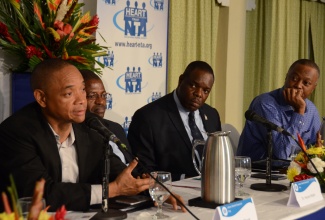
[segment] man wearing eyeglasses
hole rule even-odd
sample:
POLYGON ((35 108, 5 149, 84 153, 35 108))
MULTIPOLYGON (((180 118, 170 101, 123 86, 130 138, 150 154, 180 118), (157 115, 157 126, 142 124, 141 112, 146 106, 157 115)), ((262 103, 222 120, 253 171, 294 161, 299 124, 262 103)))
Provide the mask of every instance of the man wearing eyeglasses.
MULTIPOLYGON (((102 81, 98 75, 93 72, 89 70, 80 70, 81 73, 84 79, 85 85, 86 94, 87 102, 87 110, 97 115, 103 119, 106 109, 106 100, 109 98, 110 94, 106 92, 102 81)), ((124 131, 121 125, 115 122, 105 119, 102 120, 104 125, 120 139, 122 143, 126 145, 129 151, 131 151, 131 149, 127 139, 124 131)), ((116 144, 111 141, 108 143, 112 146, 114 154, 116 154, 120 158, 123 163, 127 164, 132 161, 131 155, 124 151, 121 151, 116 144)))

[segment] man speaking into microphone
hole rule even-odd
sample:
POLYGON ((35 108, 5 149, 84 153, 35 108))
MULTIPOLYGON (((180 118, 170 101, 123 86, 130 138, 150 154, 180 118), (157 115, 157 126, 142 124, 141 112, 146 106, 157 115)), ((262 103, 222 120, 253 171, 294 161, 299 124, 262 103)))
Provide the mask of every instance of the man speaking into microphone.
POLYGON ((295 138, 298 132, 306 144, 311 144, 320 143, 321 138, 318 132, 321 124, 320 117, 316 107, 308 98, 316 87, 320 74, 319 67, 313 61, 306 59, 299 59, 291 65, 287 73, 283 87, 267 93, 262 94, 254 98, 246 114, 246 123, 240 138, 237 155, 250 156, 253 162, 267 158, 267 146, 268 148, 267 134, 268 130, 272 130, 273 159, 288 159, 295 150, 299 148, 292 138, 285 133, 291 133, 295 138), (259 116, 263 118, 278 127, 278 129, 268 127, 266 123, 262 124, 260 120, 255 120, 259 116))

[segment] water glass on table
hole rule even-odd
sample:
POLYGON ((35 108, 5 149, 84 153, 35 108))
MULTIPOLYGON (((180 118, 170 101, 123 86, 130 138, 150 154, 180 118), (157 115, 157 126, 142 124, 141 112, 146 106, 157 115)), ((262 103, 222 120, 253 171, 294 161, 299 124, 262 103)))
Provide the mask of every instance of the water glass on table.
POLYGON ((249 195, 249 194, 243 191, 243 185, 245 181, 251 174, 251 159, 250 157, 242 156, 235 156, 235 177, 236 185, 239 184, 239 188, 236 191, 235 196, 238 197, 248 197, 249 195))
POLYGON ((291 161, 293 161, 296 157, 301 151, 301 149, 294 146, 291 146, 291 151, 290 158, 287 158, 291 161))
MULTIPOLYGON (((25 219, 27 219, 28 214, 32 205, 33 197, 23 197, 18 199, 18 204, 20 205, 24 220, 25 219)), ((42 199, 42 203, 43 205, 42 210, 46 208, 46 203, 44 198, 42 199)))
POLYGON ((154 180, 155 179, 159 181, 161 183, 167 188, 171 191, 172 187, 172 181, 171 174, 170 172, 158 171, 154 171, 156 172, 151 172, 151 183, 150 181, 149 192, 150 194, 152 199, 158 204, 158 208, 156 213, 157 214, 153 215, 153 219, 160 219, 169 218, 169 216, 162 213, 162 205, 164 201, 168 198, 170 193, 162 186, 156 181, 154 180), (153 179, 152 178, 153 176, 155 178, 153 179))

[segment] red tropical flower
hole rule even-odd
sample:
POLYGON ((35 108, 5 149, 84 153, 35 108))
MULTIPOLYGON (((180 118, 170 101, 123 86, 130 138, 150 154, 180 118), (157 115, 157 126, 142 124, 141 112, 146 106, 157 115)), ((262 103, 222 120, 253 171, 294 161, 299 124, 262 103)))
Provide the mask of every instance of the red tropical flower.
POLYGON ((99 22, 99 17, 96 15, 95 14, 89 23, 89 26, 93 26, 95 27, 87 30, 88 33, 93 34, 97 29, 99 22))
POLYGON ((14 44, 16 44, 16 43, 11 37, 8 31, 8 28, 4 23, 0 22, 0 38, 1 36, 9 41, 14 44))
POLYGON ((306 174, 299 174, 301 175, 296 175, 294 178, 294 182, 295 182, 308 179, 313 178, 315 177, 311 176, 310 176, 306 174))
POLYGON ((27 46, 26 49, 26 55, 28 59, 29 57, 29 59, 35 55, 36 56, 39 58, 42 58, 42 53, 43 55, 42 51, 34 46, 30 45, 32 46, 27 46))
POLYGON ((64 220, 65 215, 67 211, 66 210, 65 206, 64 205, 56 211, 55 216, 55 220, 64 220))

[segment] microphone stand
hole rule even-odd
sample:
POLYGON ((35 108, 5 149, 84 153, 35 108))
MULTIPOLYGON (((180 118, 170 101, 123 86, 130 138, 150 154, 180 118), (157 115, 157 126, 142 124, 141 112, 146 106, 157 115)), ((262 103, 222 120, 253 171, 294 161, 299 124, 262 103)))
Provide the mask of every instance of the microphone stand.
POLYGON ((279 184, 272 184, 271 181, 271 174, 272 158, 273 152, 272 154, 273 149, 272 142, 272 134, 271 129, 268 129, 267 135, 268 145, 268 155, 266 161, 266 183, 259 183, 251 184, 251 189, 260 191, 275 192, 283 191, 287 190, 287 187, 283 185, 279 184))
POLYGON ((93 220, 114 220, 123 219, 127 218, 127 214, 125 212, 118 210, 114 209, 110 209, 108 208, 109 188, 109 181, 110 163, 109 154, 110 156, 110 151, 111 147, 109 143, 109 140, 105 139, 106 145, 105 151, 105 155, 103 167, 102 188, 102 208, 100 212, 99 212, 90 219, 93 220))
POLYGON ((126 148, 124 144, 120 143, 117 143, 117 144, 121 151, 127 152, 128 155, 130 155, 130 157, 136 159, 138 163, 145 172, 161 186, 167 191, 171 194, 169 195, 172 196, 176 200, 178 204, 186 209, 194 218, 198 220, 199 218, 195 216, 195 214, 190 210, 188 208, 181 200, 177 197, 162 183, 150 173, 145 165, 135 156, 126 148))

